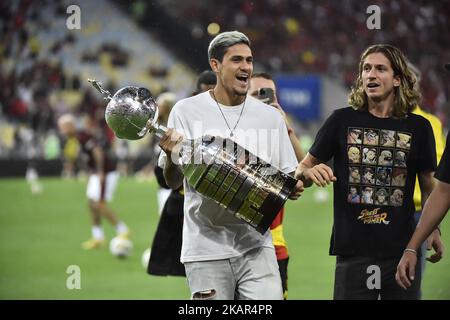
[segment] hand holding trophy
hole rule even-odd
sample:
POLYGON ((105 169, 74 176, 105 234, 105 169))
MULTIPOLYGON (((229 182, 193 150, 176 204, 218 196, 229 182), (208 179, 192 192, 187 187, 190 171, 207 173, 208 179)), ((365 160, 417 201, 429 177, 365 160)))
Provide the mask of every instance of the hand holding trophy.
MULTIPOLYGON (((261 233, 264 234, 294 189, 297 180, 274 167, 251 153, 247 150, 230 139, 214 136, 206 136, 198 140, 184 140, 179 155, 176 160, 189 184, 193 186, 197 192, 208 198, 213 200, 225 208, 232 214, 248 223, 261 233)), ((109 91, 103 89, 100 82, 94 80, 88 80, 109 101, 105 113, 106 122, 118 138, 136 140, 144 137, 147 132, 153 133, 160 138, 166 133, 167 128, 157 123, 158 115, 158 106, 148 89, 130 86, 122 88, 111 97, 109 91)))

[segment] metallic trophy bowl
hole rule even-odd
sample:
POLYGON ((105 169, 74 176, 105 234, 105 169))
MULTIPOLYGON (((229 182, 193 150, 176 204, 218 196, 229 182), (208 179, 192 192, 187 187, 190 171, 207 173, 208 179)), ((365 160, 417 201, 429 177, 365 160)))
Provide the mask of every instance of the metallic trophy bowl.
MULTIPOLYGON (((143 138, 148 130, 157 130, 158 109, 156 103, 149 90, 141 87, 128 86, 119 90, 111 97, 110 92, 104 89, 99 81, 88 79, 98 91, 104 95, 104 99, 109 101, 105 111, 105 119, 108 125, 113 131, 118 138, 130 140, 137 140, 143 138)), ((159 132, 163 134, 165 131, 159 132)))
MULTIPOLYGON (((297 180, 264 161, 230 139, 213 136, 205 136, 200 139, 183 141, 181 150, 177 160, 183 174, 189 183, 197 192, 221 205, 237 218, 246 222, 263 235, 269 227, 295 187, 297 180)), ((129 86, 121 89, 111 97, 109 92, 103 89, 100 83, 95 80, 89 80, 96 89, 109 101, 105 113, 105 118, 108 125, 119 138, 134 140, 142 138, 148 131, 161 138, 168 129, 157 123, 158 113, 158 108, 156 103, 148 89, 129 86)))

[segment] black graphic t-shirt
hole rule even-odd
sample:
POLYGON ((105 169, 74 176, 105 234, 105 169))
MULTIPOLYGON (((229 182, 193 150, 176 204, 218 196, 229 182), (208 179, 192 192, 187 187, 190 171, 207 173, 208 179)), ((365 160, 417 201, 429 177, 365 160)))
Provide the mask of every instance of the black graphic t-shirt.
POLYGON ((446 183, 450 183, 450 149, 449 151, 450 145, 450 134, 447 135, 446 146, 443 155, 441 159, 438 167, 436 171, 435 177, 442 182, 446 183))
POLYGON ((325 163, 333 158, 334 166, 333 170, 337 180, 334 184, 334 222, 330 248, 330 255, 352 255, 385 258, 400 257, 415 228, 413 215, 415 211, 413 197, 416 174, 423 172, 430 172, 436 170, 436 159, 434 135, 429 121, 422 117, 414 114, 409 114, 405 119, 379 118, 366 111, 357 111, 350 107, 335 111, 326 121, 318 133, 309 153, 325 163))

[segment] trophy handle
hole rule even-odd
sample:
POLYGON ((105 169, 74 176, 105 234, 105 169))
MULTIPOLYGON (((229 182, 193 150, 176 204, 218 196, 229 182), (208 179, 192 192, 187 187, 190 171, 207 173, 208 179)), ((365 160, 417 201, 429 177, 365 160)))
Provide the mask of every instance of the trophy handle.
POLYGON ((162 138, 162 136, 166 133, 168 129, 165 126, 161 125, 157 125, 157 128, 155 128, 155 134, 158 138, 162 138))
POLYGON ((96 89, 103 95, 105 100, 111 100, 112 98, 110 92, 107 90, 103 89, 102 84, 102 83, 94 79, 88 79, 88 83, 89 81, 93 86, 96 89))

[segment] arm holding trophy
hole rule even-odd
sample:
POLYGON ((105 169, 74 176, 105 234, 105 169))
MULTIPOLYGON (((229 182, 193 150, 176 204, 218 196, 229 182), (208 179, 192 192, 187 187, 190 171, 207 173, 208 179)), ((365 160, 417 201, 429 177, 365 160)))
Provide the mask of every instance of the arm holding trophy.
POLYGON ((148 89, 129 86, 121 89, 111 97, 109 92, 103 89, 100 83, 95 80, 90 80, 94 87, 109 100, 105 113, 105 120, 117 137, 132 140, 140 139, 148 132, 154 133, 160 139, 160 146, 166 152, 168 159, 164 174, 167 181, 171 187, 179 187, 184 177, 199 193, 215 201, 238 218, 243 220, 263 234, 268 228, 280 209, 289 198, 297 199, 296 186, 299 182, 291 176, 281 171, 254 155, 231 139, 214 136, 205 136, 200 139, 192 140, 184 139, 182 135, 157 123, 158 115, 158 108, 156 103, 148 89), (257 160, 252 163, 239 161, 250 158, 257 160))

